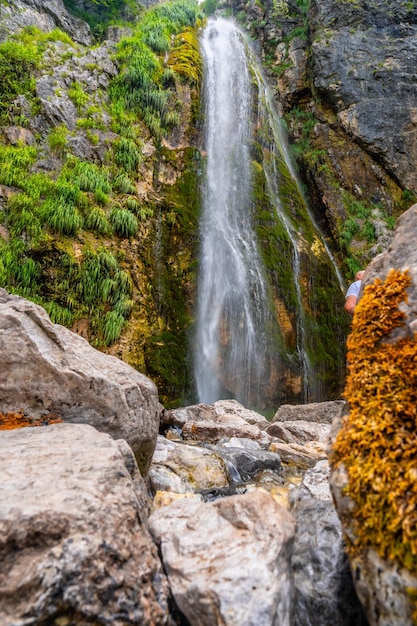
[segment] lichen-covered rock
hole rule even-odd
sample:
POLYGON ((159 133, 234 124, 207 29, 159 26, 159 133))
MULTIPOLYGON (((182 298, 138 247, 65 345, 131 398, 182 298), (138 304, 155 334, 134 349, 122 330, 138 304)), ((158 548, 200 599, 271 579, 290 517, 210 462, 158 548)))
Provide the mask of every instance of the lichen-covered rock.
POLYGON ((28 416, 39 417, 53 412, 67 422, 88 423, 117 439, 124 438, 133 449, 141 471, 146 473, 156 444, 161 407, 159 403, 157 390, 153 382, 117 358, 101 353, 89 345, 83 338, 63 327, 52 323, 44 309, 21 297, 9 295, 5 290, 0 289, 0 351, 2 355, 2 366, 0 370, 0 411, 4 413, 11 412, 22 412, 28 416))
POLYGON ((174 624, 169 615, 169 588, 154 544, 146 527, 147 494, 131 450, 124 441, 117 441, 87 425, 57 424, 44 427, 5 431, 0 433, 0 473, 1 477, 0 518, 0 621, 2 625, 61 623, 119 626, 138 624, 152 626, 174 624))
POLYGON ((400 218, 394 239, 388 249, 369 265, 364 276, 364 290, 356 307, 348 343, 348 359, 349 371, 345 393, 349 409, 333 426, 331 457, 332 464, 331 487, 348 542, 349 555, 359 596, 365 608, 371 626, 410 626, 415 623, 417 612, 417 528, 415 515, 417 500, 415 460, 417 455, 416 405, 417 401, 417 345, 415 332, 417 324, 417 256, 415 244, 415 234, 417 227, 417 205, 413 207, 400 218))

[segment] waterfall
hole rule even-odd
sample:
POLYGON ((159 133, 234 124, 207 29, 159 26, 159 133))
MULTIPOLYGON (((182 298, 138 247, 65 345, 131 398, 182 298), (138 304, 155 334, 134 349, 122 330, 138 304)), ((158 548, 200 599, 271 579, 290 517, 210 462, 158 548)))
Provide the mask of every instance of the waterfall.
POLYGON ((310 248, 320 247, 320 262, 340 287, 336 265, 307 207, 286 150, 279 120, 272 106, 260 70, 244 36, 234 23, 225 19, 209 20, 201 41, 205 72, 205 143, 206 159, 205 178, 202 191, 202 213, 200 223, 200 259, 197 291, 196 324, 194 350, 194 374, 199 402, 210 403, 222 398, 233 397, 246 406, 256 408, 274 406, 290 398, 303 402, 320 400, 322 395, 315 368, 310 359, 311 338, 306 331, 315 328, 314 312, 306 294, 306 261, 310 248), (264 192, 261 200, 255 198, 256 177, 264 192), (281 187, 285 187, 287 203, 282 201, 283 193, 281 187), (265 256, 270 259, 265 268, 265 256))
POLYGON ((217 400, 229 390, 241 401, 247 403, 249 390, 255 398, 264 372, 265 337, 264 330, 269 307, 261 260, 258 252, 250 213, 251 195, 251 158, 250 154, 251 126, 250 122, 252 103, 249 71, 245 49, 241 42, 239 32, 232 23, 225 20, 217 20, 206 28, 202 42, 206 68, 206 141, 207 159, 206 180, 203 196, 203 212, 201 224, 201 245, 197 319, 197 347, 195 361, 195 375, 199 400, 208 403, 217 400))

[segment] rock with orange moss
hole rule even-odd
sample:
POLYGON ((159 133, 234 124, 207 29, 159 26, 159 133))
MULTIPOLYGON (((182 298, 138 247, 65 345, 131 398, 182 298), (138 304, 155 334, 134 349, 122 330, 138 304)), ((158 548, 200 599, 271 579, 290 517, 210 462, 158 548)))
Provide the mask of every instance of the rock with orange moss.
POLYGON ((15 412, 24 414, 31 419, 37 419, 52 413, 66 422, 87 423, 117 439, 124 438, 133 449, 141 471, 146 473, 155 447, 162 407, 159 402, 157 389, 153 382, 117 358, 102 353, 92 347, 80 336, 59 325, 52 323, 44 309, 21 297, 9 295, 4 289, 0 289, 0 350, 2 361, 0 372, 0 412, 5 413, 15 412))
POLYGON ((0 623, 4 626, 52 624, 118 626, 137 624, 144 626, 174 626, 169 611, 170 592, 157 550, 147 529, 146 518, 150 503, 131 449, 123 440, 116 441, 88 425, 72 424, 56 424, 41 428, 27 428, 0 432, 0 623))
POLYGON ((349 410, 333 424, 331 452, 331 487, 337 510, 343 525, 356 588, 371 626, 414 626, 417 622, 417 496, 416 479, 417 433, 416 411, 417 397, 417 251, 415 236, 417 229, 417 204, 399 218, 393 240, 387 250, 373 260, 366 270, 363 291, 352 321, 352 332, 348 339, 348 374, 345 392, 349 410))

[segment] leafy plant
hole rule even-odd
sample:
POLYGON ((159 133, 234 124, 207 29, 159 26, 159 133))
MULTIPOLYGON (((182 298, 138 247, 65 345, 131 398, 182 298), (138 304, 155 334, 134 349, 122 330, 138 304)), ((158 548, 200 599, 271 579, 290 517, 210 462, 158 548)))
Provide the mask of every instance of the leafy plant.
POLYGON ((116 234, 122 237, 126 237, 128 238, 136 236, 138 229, 138 223, 137 219, 129 210, 118 207, 112 209, 110 216, 110 222, 112 225, 116 234))
MULTIPOLYGON (((176 123, 177 118, 171 114, 174 80, 174 75, 165 73, 164 56, 169 50, 172 36, 176 35, 190 27, 195 27, 201 14, 197 4, 191 0, 177 0, 177 2, 169 2, 149 9, 131 37, 122 39, 118 48, 118 58, 123 67, 119 77, 113 82, 110 92, 113 103, 118 105, 119 110, 132 110, 139 113, 153 136, 160 141, 168 129, 176 123)), ((196 71, 191 66, 190 55, 199 56, 198 49, 191 43, 191 35, 186 37, 188 48, 188 62, 184 65, 185 53, 180 66, 178 57, 177 62, 184 74, 188 73, 188 79, 196 71)))
POLYGON ((34 84, 33 74, 39 62, 40 58, 39 52, 36 46, 30 45, 26 45, 17 41, 11 40, 0 44, 0 122, 6 125, 9 115, 9 108, 12 101, 18 94, 34 94, 34 84))
POLYGON ((127 172, 136 172, 141 161, 141 155, 136 144, 131 138, 121 137, 114 145, 114 160, 116 164, 127 172))
POLYGON ((109 234, 111 230, 110 225, 107 218, 105 212, 101 208, 97 207, 92 207, 87 213, 84 220, 84 226, 86 229, 99 233, 97 234, 105 235, 109 234))
POLYGON ((80 83, 74 81, 71 85, 68 90, 68 95, 76 107, 79 113, 86 104, 89 100, 89 96, 85 91, 80 83))
POLYGON ((103 333, 104 341, 106 345, 110 345, 119 338, 125 323, 125 319, 122 314, 118 313, 115 309, 106 313, 104 320, 103 327, 103 333))
POLYGON ((62 155, 67 147, 68 141, 68 128, 63 124, 53 128, 53 129, 48 136, 48 143, 52 151, 58 155, 62 155))

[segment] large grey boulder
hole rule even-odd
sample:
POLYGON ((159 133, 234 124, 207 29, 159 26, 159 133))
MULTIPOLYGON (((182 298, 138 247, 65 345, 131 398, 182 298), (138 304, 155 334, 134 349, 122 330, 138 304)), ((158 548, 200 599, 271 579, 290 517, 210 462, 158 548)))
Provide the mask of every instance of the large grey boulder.
POLYGON ((59 325, 53 324, 43 308, 21 297, 9 295, 4 289, 0 289, 0 352, 2 356, 2 366, 0 370, 0 413, 21 412, 30 417, 41 417, 50 413, 56 414, 66 422, 87 423, 117 439, 124 438, 133 449, 141 471, 146 473, 155 447, 162 407, 159 403, 157 389, 153 382, 117 358, 102 353, 92 347, 82 337, 59 325))
POLYGON ((291 551, 294 534, 294 521, 291 515, 264 491, 256 490, 245 494, 232 496, 209 503, 201 502, 195 499, 180 499, 154 512, 149 519, 150 530, 160 547, 162 558, 176 604, 192 626, 290 626, 292 622, 292 601, 293 593, 290 566, 291 551))
POLYGON ((300 420, 310 422, 322 424, 331 424, 334 419, 339 416, 345 404, 343 400, 317 402, 300 405, 288 405, 290 404, 281 405, 271 421, 271 423, 296 421, 300 420))
POLYGON ((58 424, 49 426, 0 432, 0 623, 4 626, 47 624, 99 624, 103 626, 121 626, 136 624, 152 626, 174 624, 169 616, 169 588, 154 544, 146 527, 145 518, 148 505, 146 491, 131 450, 125 441, 117 441, 87 425, 58 424))

